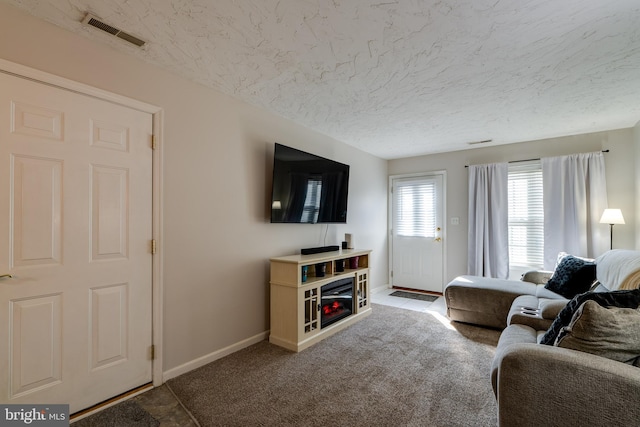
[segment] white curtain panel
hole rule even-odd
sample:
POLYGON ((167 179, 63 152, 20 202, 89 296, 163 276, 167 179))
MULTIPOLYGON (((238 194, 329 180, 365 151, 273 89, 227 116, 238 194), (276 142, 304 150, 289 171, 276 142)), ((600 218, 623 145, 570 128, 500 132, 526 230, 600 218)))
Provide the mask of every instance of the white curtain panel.
POLYGON ((509 274, 508 225, 508 163, 497 163, 496 164, 476 165, 469 166, 469 191, 468 274, 472 275, 506 279, 509 274))
POLYGON ((604 155, 600 152, 595 152, 548 158, 542 158, 544 219, 544 269, 553 270, 559 252, 566 252, 577 256, 595 258, 609 249, 608 230, 599 223, 599 219, 607 205, 607 197, 604 155))

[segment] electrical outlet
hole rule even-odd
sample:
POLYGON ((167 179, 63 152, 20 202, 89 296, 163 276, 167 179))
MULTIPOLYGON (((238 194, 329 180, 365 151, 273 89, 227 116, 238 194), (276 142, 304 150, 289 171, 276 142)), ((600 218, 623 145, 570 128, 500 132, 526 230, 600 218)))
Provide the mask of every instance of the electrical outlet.
POLYGON ((451 221, 450 219, 451 225, 459 225, 460 223, 460 218, 458 217, 451 217, 451 221))

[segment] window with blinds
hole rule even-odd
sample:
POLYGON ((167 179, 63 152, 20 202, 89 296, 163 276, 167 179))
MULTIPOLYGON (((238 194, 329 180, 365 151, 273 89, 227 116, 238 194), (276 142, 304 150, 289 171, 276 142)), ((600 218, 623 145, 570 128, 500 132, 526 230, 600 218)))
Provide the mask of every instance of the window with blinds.
POLYGON ((436 219, 437 205, 436 182, 432 180, 409 180, 396 183, 394 189, 394 198, 395 202, 394 211, 394 226, 396 235, 406 237, 436 237, 436 219))
POLYGON ((520 267, 543 268, 544 223, 542 173, 540 160, 528 162, 516 163, 509 165, 508 178, 508 222, 510 267, 520 267))

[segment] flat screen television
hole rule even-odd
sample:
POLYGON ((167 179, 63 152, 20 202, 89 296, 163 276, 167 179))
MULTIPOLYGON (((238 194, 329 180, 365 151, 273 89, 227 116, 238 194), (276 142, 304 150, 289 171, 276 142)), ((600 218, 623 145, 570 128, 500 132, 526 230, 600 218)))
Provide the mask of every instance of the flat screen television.
POLYGON ((349 175, 349 165, 344 164, 276 143, 274 153, 273 177, 271 207, 271 223, 346 223, 349 175))

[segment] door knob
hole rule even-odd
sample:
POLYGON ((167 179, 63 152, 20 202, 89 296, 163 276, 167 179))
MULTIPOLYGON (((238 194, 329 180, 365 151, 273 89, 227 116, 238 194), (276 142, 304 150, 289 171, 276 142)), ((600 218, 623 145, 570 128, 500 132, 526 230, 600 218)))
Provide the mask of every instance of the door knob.
POLYGON ((2 274, 1 276, 0 274, 0 279, 5 278, 11 278, 13 277, 9 274, 2 274))
POLYGON ((434 241, 439 242, 442 240, 440 237, 436 237, 434 240, 434 241))

